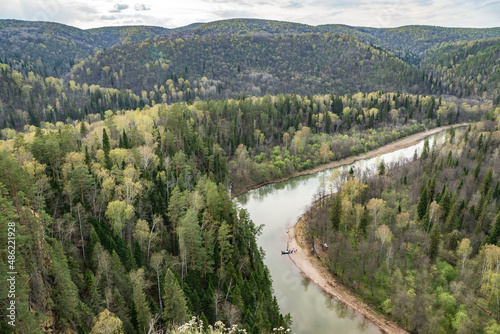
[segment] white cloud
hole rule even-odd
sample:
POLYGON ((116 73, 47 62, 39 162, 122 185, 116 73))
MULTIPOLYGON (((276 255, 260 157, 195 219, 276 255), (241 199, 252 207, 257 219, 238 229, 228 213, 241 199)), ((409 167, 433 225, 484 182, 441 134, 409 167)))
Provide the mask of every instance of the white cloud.
POLYGON ((500 0, 424 0, 420 1, 398 0, 230 0, 187 0, 183 1, 143 0, 139 3, 135 0, 58 0, 8 0, 0 2, 0 18, 11 18, 29 20, 40 20, 53 21, 84 28, 124 24, 139 24, 158 25, 171 28, 187 25, 196 22, 206 22, 236 17, 268 19, 297 22, 313 25, 328 24, 344 24, 356 26, 391 27, 414 24, 466 27, 492 27, 500 25, 500 0))
POLYGON ((148 5, 142 4, 136 4, 134 7, 135 11, 146 11, 150 10, 150 7, 146 6, 148 5))
POLYGON ((129 7, 129 5, 125 4, 115 4, 112 10, 108 11, 111 13, 120 13, 124 10, 128 9, 129 7))

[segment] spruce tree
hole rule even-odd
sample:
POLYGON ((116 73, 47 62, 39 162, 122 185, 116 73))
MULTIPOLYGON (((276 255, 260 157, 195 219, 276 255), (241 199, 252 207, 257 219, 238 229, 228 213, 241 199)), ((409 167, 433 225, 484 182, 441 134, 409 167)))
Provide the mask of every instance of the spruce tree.
POLYGON ((164 306, 163 317, 164 321, 168 324, 180 324, 184 322, 187 318, 188 314, 185 296, 176 278, 169 268, 165 276, 164 295, 164 306))
POLYGON ((428 203, 428 196, 427 187, 424 187, 424 190, 423 190, 418 203, 417 210, 419 219, 423 219, 427 211, 428 203))
POLYGON ((112 165, 109 154, 110 150, 110 143, 109 138, 107 134, 105 127, 103 130, 103 136, 102 140, 104 155, 104 167, 109 170, 111 169, 112 165))
POLYGON ((498 241, 498 237, 500 236, 500 213, 497 217, 493 227, 493 229, 490 235, 489 235, 487 243, 491 244, 496 245, 498 241))
POLYGON ((430 234, 429 235, 429 253, 430 263, 434 263, 438 255, 439 249, 440 240, 440 236, 439 227, 437 223, 432 227, 430 234))
POLYGON ((384 162, 382 159, 378 166, 378 175, 382 176, 385 175, 386 171, 386 167, 384 162))
POLYGON ((362 215, 360 219, 359 228, 363 236, 366 236, 367 234, 367 227, 369 223, 369 211, 366 206, 364 206, 362 215))
POLYGON ((334 200, 332 208, 330 214, 330 220, 332 224, 332 227, 333 231, 338 231, 342 220, 342 201, 341 196, 337 194, 337 195, 334 196, 334 200))

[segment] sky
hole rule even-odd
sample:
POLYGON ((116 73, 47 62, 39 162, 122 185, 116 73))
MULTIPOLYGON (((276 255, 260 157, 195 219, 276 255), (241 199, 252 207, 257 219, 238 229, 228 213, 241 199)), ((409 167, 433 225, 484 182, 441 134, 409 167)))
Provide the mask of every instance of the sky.
POLYGON ((416 24, 455 27, 500 27, 500 0, 424 0, 418 1, 396 0, 129 0, 0 0, 0 19, 17 19, 33 21, 49 21, 62 23, 84 29, 106 26, 129 25, 152 25, 173 28, 199 22, 208 22, 233 18, 254 18, 296 22, 312 25, 329 24, 345 24, 353 26, 365 26, 382 28, 416 24))

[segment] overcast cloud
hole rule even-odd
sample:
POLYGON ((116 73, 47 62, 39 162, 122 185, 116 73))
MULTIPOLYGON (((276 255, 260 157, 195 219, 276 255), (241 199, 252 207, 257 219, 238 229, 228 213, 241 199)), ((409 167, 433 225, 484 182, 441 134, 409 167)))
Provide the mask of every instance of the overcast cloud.
POLYGON ((231 18, 255 18, 297 22, 313 25, 326 24, 345 24, 355 26, 392 27, 417 24, 456 27, 500 27, 500 0, 479 0, 473 1, 455 0, 429 0, 417 1, 395 0, 278 0, 271 1, 261 0, 143 0, 139 1, 86 0, 8 0, 0 2, 0 19, 16 19, 36 21, 54 21, 85 29, 104 26, 129 24, 140 25, 153 25, 174 28, 197 22, 207 22, 231 18))

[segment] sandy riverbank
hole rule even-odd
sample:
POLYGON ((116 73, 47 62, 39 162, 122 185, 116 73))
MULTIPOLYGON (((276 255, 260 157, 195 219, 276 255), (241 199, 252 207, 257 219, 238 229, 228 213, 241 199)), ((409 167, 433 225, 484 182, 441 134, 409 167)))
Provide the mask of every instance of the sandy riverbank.
POLYGON ((320 165, 315 168, 293 173, 285 177, 255 184, 235 193, 231 194, 232 198, 236 197, 253 189, 259 188, 265 185, 281 182, 295 177, 313 174, 328 169, 337 167, 343 165, 352 163, 358 160, 370 158, 414 145, 423 139, 431 135, 454 127, 454 128, 469 125, 469 123, 462 123, 458 124, 449 125, 436 128, 408 136, 369 152, 359 155, 349 157, 339 160, 320 165))
POLYGON ((317 257, 312 254, 305 246, 303 233, 305 220, 303 215, 294 227, 288 230, 289 238, 288 245, 288 249, 298 249, 298 251, 289 257, 303 273, 308 278, 320 287, 324 291, 336 299, 354 309, 371 321, 385 333, 394 334, 409 333, 393 322, 378 314, 372 309, 358 298, 355 293, 345 286, 339 283, 331 273, 324 266, 317 257))

